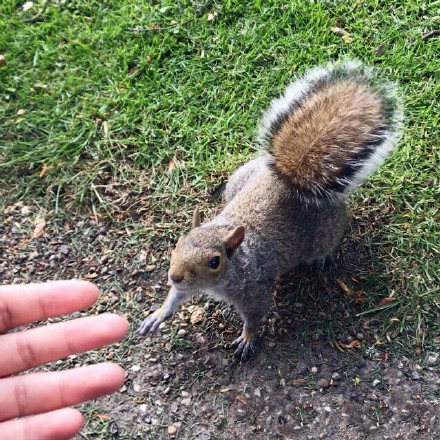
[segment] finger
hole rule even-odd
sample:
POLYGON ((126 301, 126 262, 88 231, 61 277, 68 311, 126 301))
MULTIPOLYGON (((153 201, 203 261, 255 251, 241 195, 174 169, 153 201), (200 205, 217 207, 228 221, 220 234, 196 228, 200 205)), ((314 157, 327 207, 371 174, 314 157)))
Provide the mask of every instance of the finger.
POLYGON ((80 412, 71 408, 66 408, 55 411, 35 416, 0 423, 0 438, 3 440, 66 440, 72 438, 76 433, 80 431, 84 424, 84 419, 80 412))
POLYGON ((7 334, 0 337, 0 353, 7 353, 7 356, 0 357, 0 377, 9 375, 32 368, 39 365, 63 358, 71 354, 82 352, 109 344, 122 338, 128 330, 128 323, 126 319, 118 315, 104 314, 99 316, 87 317, 41 327, 21 332, 7 334))
POLYGON ((117 391, 123 384, 125 376, 124 370, 116 364, 106 363, 69 370, 44 373, 37 373, 2 379, 2 385, 0 389, 0 421, 7 420, 17 417, 46 412, 74 405, 78 403, 90 400, 96 397, 117 391))
POLYGON ((97 287, 87 281, 74 280, 68 281, 57 281, 45 283, 21 285, 0 286, 0 334, 12 328, 46 318, 69 313, 89 307, 97 300, 99 293, 97 287))

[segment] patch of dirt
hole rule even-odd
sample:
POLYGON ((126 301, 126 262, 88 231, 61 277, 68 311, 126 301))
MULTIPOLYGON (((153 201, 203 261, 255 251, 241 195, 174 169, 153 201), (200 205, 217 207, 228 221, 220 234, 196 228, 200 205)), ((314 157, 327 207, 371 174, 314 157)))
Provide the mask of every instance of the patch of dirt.
POLYGON ((158 334, 146 339, 135 338, 132 334, 144 317, 160 304, 166 294, 165 274, 173 238, 182 230, 172 213, 159 222, 149 219, 127 222, 98 223, 93 217, 74 217, 61 220, 40 211, 38 206, 19 203, 5 208, 0 226, 0 279, 2 284, 77 277, 96 282, 103 294, 89 313, 114 312, 127 315, 132 324, 130 334, 124 341, 85 355, 76 355, 50 365, 46 369, 58 369, 106 360, 118 362, 127 370, 127 379, 120 392, 81 407, 87 417, 87 425, 78 439, 270 439, 435 439, 440 435, 439 403, 440 399, 439 352, 433 349, 413 359, 393 356, 393 347, 400 344, 398 335, 385 341, 380 341, 374 317, 355 317, 363 307, 362 275, 373 271, 371 256, 361 241, 350 238, 344 241, 335 266, 319 275, 303 268, 285 279, 273 292, 274 306, 262 327, 262 344, 255 358, 245 366, 235 363, 228 346, 240 331, 241 322, 231 308, 200 297, 184 306, 158 334), (189 322, 195 309, 202 319, 194 325, 189 322))

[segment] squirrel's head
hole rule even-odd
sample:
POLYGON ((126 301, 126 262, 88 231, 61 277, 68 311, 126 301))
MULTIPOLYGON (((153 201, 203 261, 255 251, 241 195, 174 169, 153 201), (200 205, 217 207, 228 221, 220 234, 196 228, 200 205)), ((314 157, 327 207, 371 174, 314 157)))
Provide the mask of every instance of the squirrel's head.
POLYGON ((189 234, 179 239, 172 253, 170 267, 168 274, 169 282, 178 290, 183 292, 191 290, 204 289, 212 287, 219 283, 227 271, 232 257, 238 247, 244 240, 245 228, 241 226, 230 228, 222 226, 210 226, 200 227, 200 216, 197 208, 193 215, 192 229, 189 234))

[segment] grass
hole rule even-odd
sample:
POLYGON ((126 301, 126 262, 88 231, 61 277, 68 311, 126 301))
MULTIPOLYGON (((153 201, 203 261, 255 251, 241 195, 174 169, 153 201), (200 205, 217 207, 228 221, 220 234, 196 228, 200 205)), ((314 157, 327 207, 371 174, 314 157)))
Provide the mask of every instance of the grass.
MULTIPOLYGON (((30 11, 23 11, 19 1, 3 0, 0 6, 0 51, 7 59, 0 69, 0 199, 4 204, 23 199, 41 199, 48 210, 61 217, 80 210, 93 212, 97 218, 118 218, 128 222, 141 200, 149 213, 159 220, 165 208, 188 221, 188 209, 197 199, 207 203, 233 169, 252 155, 255 126, 262 112, 294 76, 308 67, 344 56, 361 59, 383 71, 385 77, 398 79, 405 100, 406 130, 397 152, 355 197, 352 205, 356 228, 353 232, 373 252, 376 269, 361 279, 368 299, 362 313, 380 314, 386 327, 399 325, 399 331, 408 335, 409 345, 434 345, 439 294, 439 230, 438 226, 440 113, 439 38, 422 39, 423 34, 440 26, 440 2, 394 1, 341 2, 337 1, 221 1, 100 1, 36 2, 30 11), (351 33, 353 40, 349 44, 329 29, 336 25, 351 33), (396 296, 399 300, 374 313, 381 297, 396 296), (42 6, 41 15, 31 20, 42 6)), ((169 236, 176 233, 165 225, 162 233, 169 236)))

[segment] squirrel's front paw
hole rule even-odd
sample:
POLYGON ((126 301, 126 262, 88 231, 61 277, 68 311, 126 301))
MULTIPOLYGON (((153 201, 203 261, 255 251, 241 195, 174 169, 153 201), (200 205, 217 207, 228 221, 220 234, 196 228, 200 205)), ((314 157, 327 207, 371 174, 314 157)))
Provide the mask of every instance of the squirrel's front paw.
POLYGON ((254 334, 253 334, 248 331, 244 331, 231 345, 231 349, 237 347, 233 355, 242 362, 248 361, 252 357, 255 352, 255 338, 254 334))
POLYGON ((156 331, 159 327, 161 323, 165 320, 161 309, 158 309, 146 318, 136 332, 136 335, 141 336, 146 336, 148 332, 152 333, 156 331))

